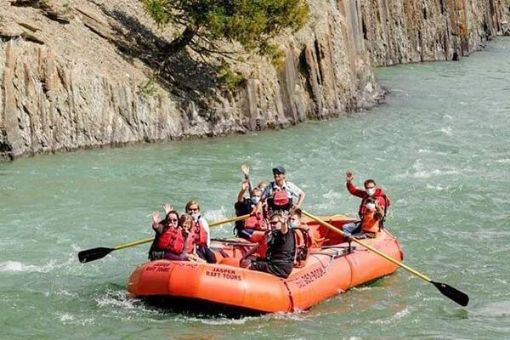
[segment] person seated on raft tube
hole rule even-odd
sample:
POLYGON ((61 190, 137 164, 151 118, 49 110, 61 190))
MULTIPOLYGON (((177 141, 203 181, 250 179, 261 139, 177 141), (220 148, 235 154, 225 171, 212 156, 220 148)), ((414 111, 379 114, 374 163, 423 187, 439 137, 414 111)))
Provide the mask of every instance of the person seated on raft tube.
POLYGON ((181 229, 178 225, 179 217, 178 213, 168 204, 164 205, 166 213, 165 218, 166 219, 160 220, 159 212, 155 211, 152 214, 153 223, 152 227, 156 233, 156 235, 149 251, 149 259, 152 260, 162 259, 175 260, 186 260, 186 255, 184 252, 184 237, 181 229))
POLYGON ((251 216, 243 221, 236 221, 235 226, 236 236, 249 240, 250 240, 255 230, 265 230, 267 229, 264 221, 261 198, 262 192, 257 186, 252 190, 249 198, 244 197, 245 192, 249 189, 249 185, 248 181, 244 181, 238 194, 237 201, 234 206, 236 212, 236 216, 240 216, 250 214, 251 216))
POLYGON ((382 189, 377 187, 376 183, 373 179, 369 179, 365 180, 364 185, 365 190, 361 190, 356 187, 352 182, 354 178, 352 171, 346 171, 346 186, 348 191, 353 195, 362 198, 358 211, 358 214, 361 220, 364 213, 365 205, 365 200, 370 197, 374 198, 379 206, 383 208, 383 218, 381 221, 381 228, 383 228, 383 222, 391 203, 389 198, 382 189))
POLYGON ((186 254, 186 258, 191 261, 206 262, 202 259, 196 255, 196 235, 193 228, 194 222, 192 216, 188 214, 182 214, 179 220, 179 226, 181 227, 184 240, 184 253, 186 254))
POLYGON ((260 189, 261 192, 264 192, 269 183, 265 180, 260 181, 257 185, 256 188, 260 189))
POLYGON ((286 169, 282 166, 278 166, 272 169, 274 180, 267 186, 262 195, 262 200, 267 203, 267 208, 269 212, 282 211, 288 212, 292 208, 300 208, 301 205, 306 195, 298 186, 286 180, 286 169))
POLYGON ((309 254, 313 242, 310 234, 310 230, 307 225, 302 225, 301 220, 302 214, 301 209, 297 208, 291 210, 288 219, 288 225, 294 232, 296 247, 295 257, 294 264, 295 267, 303 267, 305 264, 309 254))
POLYGON ((186 205, 185 209, 187 214, 191 215, 193 219, 194 223, 193 229, 195 240, 196 250, 196 254, 201 258, 205 260, 209 263, 216 263, 216 258, 214 253, 209 249, 210 243, 210 239, 209 226, 206 220, 201 216, 200 211, 200 207, 197 201, 190 200, 186 205))
MULTIPOLYGON (((264 258, 258 258, 249 265, 250 269, 269 273, 286 279, 290 274, 294 266, 294 259, 296 251, 296 246, 294 232, 288 225, 283 214, 281 212, 277 212, 270 216, 270 222, 269 222, 271 230, 267 242, 267 250, 264 258)), ((250 260, 244 260, 241 266, 245 266, 246 262, 250 260)))
POLYGON ((365 205, 363 210, 363 214, 360 221, 356 222, 348 223, 343 226, 343 231, 346 236, 351 236, 352 234, 356 234, 362 232, 370 237, 375 237, 381 229, 380 223, 382 220, 384 215, 384 211, 382 207, 378 205, 378 201, 373 197, 369 197, 364 200, 365 201, 365 205))

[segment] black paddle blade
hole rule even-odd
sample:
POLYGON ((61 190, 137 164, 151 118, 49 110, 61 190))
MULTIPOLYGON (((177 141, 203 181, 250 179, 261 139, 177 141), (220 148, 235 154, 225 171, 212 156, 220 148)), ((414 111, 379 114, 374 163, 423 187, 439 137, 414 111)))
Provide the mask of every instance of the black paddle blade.
POLYGON ((102 258, 108 254, 115 249, 111 248, 99 247, 82 251, 78 253, 78 258, 81 263, 84 263, 93 261, 102 258))
POLYGON ((430 281, 441 293, 462 306, 467 306, 469 301, 469 299, 468 295, 460 291, 455 288, 448 285, 444 283, 432 281, 430 281))

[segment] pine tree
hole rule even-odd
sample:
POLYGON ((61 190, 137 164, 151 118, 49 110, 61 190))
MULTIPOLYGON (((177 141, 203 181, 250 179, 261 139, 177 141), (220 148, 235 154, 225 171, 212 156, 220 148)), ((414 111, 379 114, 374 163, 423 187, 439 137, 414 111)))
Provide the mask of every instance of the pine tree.
POLYGON ((286 30, 297 31, 306 23, 309 17, 309 9, 307 0, 141 0, 150 16, 160 25, 170 24, 176 27, 182 27, 182 33, 164 47, 163 52, 169 57, 177 53, 187 46, 200 53, 211 52, 220 52, 217 48, 215 42, 222 40, 239 42, 247 50, 262 54, 270 54, 275 52, 274 46, 269 41, 286 30))

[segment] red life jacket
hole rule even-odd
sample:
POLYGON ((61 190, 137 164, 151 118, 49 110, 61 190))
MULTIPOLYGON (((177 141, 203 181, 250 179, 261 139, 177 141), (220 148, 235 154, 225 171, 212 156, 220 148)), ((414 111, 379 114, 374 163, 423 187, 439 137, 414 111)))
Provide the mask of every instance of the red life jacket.
POLYGON ((248 229, 261 230, 265 230, 263 215, 262 213, 254 213, 244 221, 244 228, 248 229))
POLYGON ((207 232, 202 226, 200 222, 200 217, 195 223, 194 233, 195 243, 199 246, 207 245, 208 236, 207 232))
POLYGON ((160 250, 169 251, 175 254, 181 254, 184 248, 184 239, 180 228, 169 227, 171 228, 166 229, 163 233, 159 235, 157 244, 157 248, 160 250))
POLYGON ((273 195, 268 200, 268 204, 269 208, 271 211, 280 210, 289 210, 292 206, 292 200, 293 199, 289 198, 288 192, 284 189, 280 190, 273 190, 273 195))
POLYGON ((190 232, 185 239, 184 244, 184 250, 187 254, 191 254, 194 253, 195 247, 195 234, 190 232))
POLYGON ((257 229, 258 225, 258 221, 256 216, 255 215, 248 217, 244 222, 244 227, 248 229, 257 229))
POLYGON ((278 190, 280 191, 275 191, 273 195, 273 204, 277 207, 283 207, 289 204, 289 199, 286 191, 284 190, 278 190))

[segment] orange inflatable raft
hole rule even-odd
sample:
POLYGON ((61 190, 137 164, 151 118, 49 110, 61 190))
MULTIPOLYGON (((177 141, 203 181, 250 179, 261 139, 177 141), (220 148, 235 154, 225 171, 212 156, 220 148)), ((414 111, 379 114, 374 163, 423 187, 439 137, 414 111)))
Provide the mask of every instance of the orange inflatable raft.
MULTIPOLYGON (((305 310, 318 303, 337 294, 342 293, 355 286, 363 284, 393 273, 399 267, 360 245, 349 245, 342 236, 322 226, 310 219, 304 218, 303 222, 307 225, 314 240, 314 244, 303 266, 294 268, 290 276, 286 280, 270 274, 239 267, 239 259, 254 245, 242 239, 215 241, 211 244, 211 249, 215 252, 218 263, 213 264, 179 261, 157 260, 140 265, 131 275, 128 282, 128 290, 131 295, 136 297, 156 299, 160 298, 190 301, 200 301, 228 307, 257 312, 290 312, 305 310)), ((372 238, 365 238, 363 242, 399 261, 404 259, 398 241, 385 229, 372 238)), ((342 214, 322 218, 337 228, 352 220, 342 214)))

